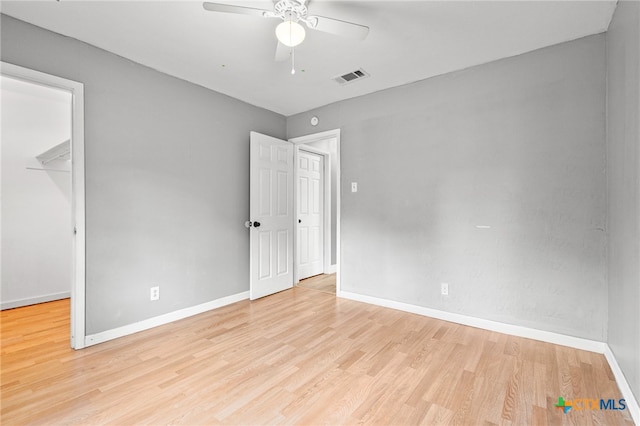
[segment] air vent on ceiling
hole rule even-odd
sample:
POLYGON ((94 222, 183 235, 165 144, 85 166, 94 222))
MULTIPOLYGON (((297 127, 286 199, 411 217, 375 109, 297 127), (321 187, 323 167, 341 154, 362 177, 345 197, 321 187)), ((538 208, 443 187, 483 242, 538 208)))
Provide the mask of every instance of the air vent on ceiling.
POLYGON ((342 85, 354 82, 354 81, 369 77, 369 74, 364 71, 361 67, 360 69, 348 73, 334 78, 336 82, 342 85))

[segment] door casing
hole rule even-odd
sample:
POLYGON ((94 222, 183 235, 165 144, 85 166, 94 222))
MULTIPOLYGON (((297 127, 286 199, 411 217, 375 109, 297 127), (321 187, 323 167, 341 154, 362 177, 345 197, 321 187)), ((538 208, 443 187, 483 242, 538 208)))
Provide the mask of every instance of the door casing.
MULTIPOLYGON (((289 139, 295 146, 296 165, 298 148, 304 144, 332 139, 336 139, 336 179, 337 183, 336 188, 336 263, 335 272, 332 268, 331 261, 331 192, 330 178, 331 180, 330 166, 331 162, 329 156, 325 157, 325 228, 324 232, 325 236, 325 249, 324 253, 325 269, 325 273, 329 273, 336 272, 336 295, 341 296, 341 283, 340 270, 341 248, 340 238, 341 220, 341 187, 340 164, 340 128, 322 132, 289 139), (327 165, 329 165, 329 172, 327 172, 327 165)), ((298 283, 297 258, 294 261, 294 283, 298 283)), ((294 191, 294 206, 297 206, 297 187, 294 191)), ((294 182, 297 182, 297 167, 294 167, 294 182)), ((294 253, 297 253, 297 238, 294 238, 294 253)), ((294 225, 296 236, 298 231, 296 218, 294 225)), ((305 150, 313 147, 304 147, 305 150)))
POLYGON ((85 296, 86 292, 85 271, 85 193, 84 140, 84 85, 78 82, 4 62, 0 62, 0 73, 5 76, 31 83, 65 90, 71 92, 72 100, 71 153, 72 203, 72 225, 74 230, 72 256, 72 275, 70 313, 70 344, 73 349, 84 349, 86 336, 85 327, 85 296))

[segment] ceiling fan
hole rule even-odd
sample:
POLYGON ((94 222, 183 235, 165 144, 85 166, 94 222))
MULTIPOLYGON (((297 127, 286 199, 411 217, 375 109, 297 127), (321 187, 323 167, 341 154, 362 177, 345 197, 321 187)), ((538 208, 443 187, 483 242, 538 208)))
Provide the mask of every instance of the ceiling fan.
POLYGON ((364 40, 368 35, 369 27, 362 25, 336 19, 319 16, 308 15, 307 4, 309 0, 280 0, 275 3, 273 11, 247 7, 209 2, 204 2, 203 7, 208 11, 249 15, 267 18, 275 18, 283 20, 276 28, 276 36, 278 40, 276 51, 276 61, 281 61, 287 59, 291 53, 292 63, 292 74, 295 74, 293 48, 301 43, 306 35, 304 27, 299 23, 304 23, 307 28, 357 40, 364 40))

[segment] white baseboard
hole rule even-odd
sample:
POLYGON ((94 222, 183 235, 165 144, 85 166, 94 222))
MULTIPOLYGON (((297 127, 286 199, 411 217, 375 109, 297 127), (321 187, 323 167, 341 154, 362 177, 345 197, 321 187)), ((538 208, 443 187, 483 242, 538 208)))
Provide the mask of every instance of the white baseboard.
POLYGON ((0 310, 3 310, 32 305, 42 303, 69 298, 70 296, 70 292, 64 292, 60 293, 57 293, 27 298, 4 302, 0 303, 0 310))
POLYGON ((607 344, 604 353, 605 357, 607 360, 613 373, 619 388, 625 400, 627 406, 634 421, 638 425, 640 425, 640 407, 619 365, 610 347, 607 344))
POLYGON ((580 349, 598 353, 604 353, 607 345, 603 342, 596 341, 520 326, 512 325, 494 321, 453 313, 438 310, 405 303, 348 292, 342 291, 338 296, 344 298, 399 310, 442 320, 502 333, 580 349))
POLYGON ((399 310, 438 319, 515 336, 522 337, 579 349, 603 354, 608 362, 631 415, 635 423, 640 425, 640 408, 622 371, 612 351, 606 343, 545 331, 462 315, 395 301, 354 293, 341 291, 337 296, 343 298, 399 310))
POLYGON ((202 304, 172 312, 131 324, 91 335, 85 336, 85 346, 90 346, 105 342, 114 339, 132 334, 182 319, 202 313, 240 301, 245 300, 249 298, 249 292, 247 291, 218 299, 202 304))
POLYGON ((325 269, 324 273, 327 274, 331 274, 336 273, 337 269, 337 265, 335 264, 331 265, 329 265, 328 268, 325 269))

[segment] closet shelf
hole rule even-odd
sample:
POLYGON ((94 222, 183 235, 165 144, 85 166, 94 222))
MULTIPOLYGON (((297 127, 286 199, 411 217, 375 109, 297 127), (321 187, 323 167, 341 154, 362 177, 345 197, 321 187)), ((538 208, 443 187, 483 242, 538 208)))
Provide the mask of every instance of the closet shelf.
POLYGON ((70 140, 66 140, 41 154, 35 157, 43 166, 55 160, 70 160, 71 153, 70 140))

